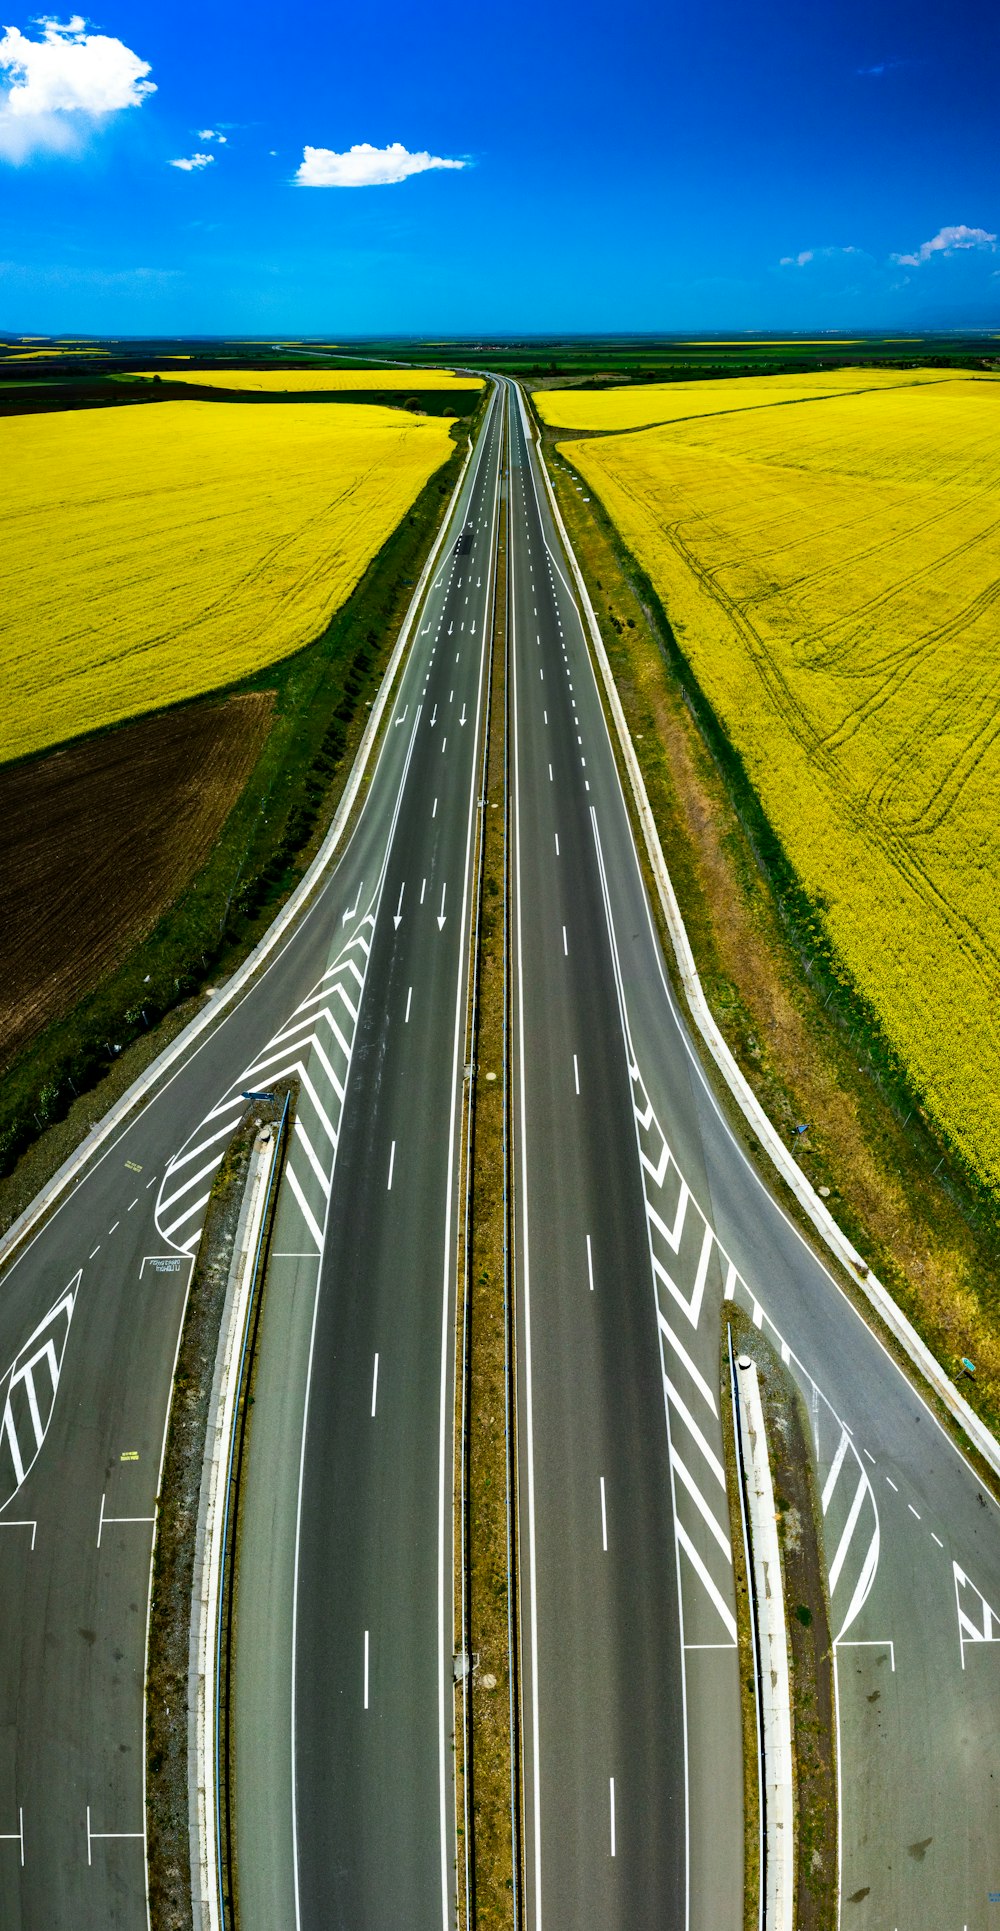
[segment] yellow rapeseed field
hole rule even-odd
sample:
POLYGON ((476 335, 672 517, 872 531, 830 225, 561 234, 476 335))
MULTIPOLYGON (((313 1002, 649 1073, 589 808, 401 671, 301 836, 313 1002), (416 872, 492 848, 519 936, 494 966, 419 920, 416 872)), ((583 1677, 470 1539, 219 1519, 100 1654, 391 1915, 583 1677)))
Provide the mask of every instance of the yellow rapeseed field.
POLYGON ((195 401, 0 418, 0 470, 5 480, 0 516, 0 760, 10 759, 120 719, 224 685, 299 648, 322 630, 426 482, 453 450, 447 421, 375 406, 235 403, 209 407, 195 401))
MULTIPOLYGON (((195 370, 182 372, 184 383, 235 390, 286 392, 401 390, 409 394, 437 390, 473 390, 482 388, 483 380, 436 369, 373 368, 369 370, 349 369, 315 370, 304 369, 255 371, 237 370, 195 370)), ((148 373, 142 371, 142 379, 152 379, 148 373)))
POLYGON ((1000 649, 1000 381, 947 377, 760 411, 737 413, 560 446, 600 499, 660 594, 676 636, 735 748, 814 905, 835 953, 877 1016, 919 1091, 971 1168, 1000 1194, 1000 649))
POLYGON ((567 389, 534 391, 533 400, 541 420, 551 428, 603 432, 622 431, 660 423, 741 410, 772 407, 778 402, 794 403, 817 395, 876 390, 949 379, 943 372, 845 369, 802 374, 756 376, 615 386, 593 391, 567 389))

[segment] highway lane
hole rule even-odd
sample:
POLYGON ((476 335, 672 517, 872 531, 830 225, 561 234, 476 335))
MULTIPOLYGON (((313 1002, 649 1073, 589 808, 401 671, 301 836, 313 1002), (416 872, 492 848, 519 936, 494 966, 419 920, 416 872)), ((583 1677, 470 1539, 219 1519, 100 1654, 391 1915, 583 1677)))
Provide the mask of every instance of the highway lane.
POLYGON ((995 1505, 912 1387, 777 1204, 726 1123, 703 1074, 664 972, 610 751, 565 555, 539 481, 538 506, 551 568, 551 595, 562 629, 596 812, 595 832, 606 889, 607 928, 616 958, 619 1006, 632 1073, 636 1144, 642 1163, 651 1267, 655 1281, 684 1617, 692 1923, 712 1880, 711 1821, 720 1826, 715 1855, 729 1838, 715 1800, 712 1760, 723 1768, 726 1713, 711 1672, 726 1652, 691 1650, 692 1640, 723 1640, 727 1556, 704 1514, 720 1497, 710 1455, 718 1447, 713 1410, 720 1308, 728 1292, 765 1324, 797 1374, 811 1414, 825 1515, 825 1541, 835 1628, 841 1729, 844 1924, 980 1930, 995 1911, 1000 1815, 991 1747, 1000 1714, 1000 1546, 995 1505))
POLYGON ((295 1760, 299 1915, 302 1926, 450 1926, 455 1909, 453 1441, 456 1277, 461 1222, 459 1145, 465 1066, 471 896, 482 773, 482 729, 491 639, 500 478, 498 435, 484 471, 484 509, 467 552, 453 564, 454 588, 436 626, 437 647, 421 699, 422 713, 371 953, 324 1245, 304 1448, 295 1629, 295 1760))
POLYGON ((292 1037, 303 1080, 302 1135, 291 1152, 283 1223, 297 1249, 307 1250, 329 1174, 334 1118, 353 1044, 354 1021, 393 830, 403 822, 401 802, 415 743, 413 730, 435 654, 436 621, 455 593, 452 550, 466 524, 483 521, 498 453, 498 415, 494 408, 463 486, 442 559, 402 676, 364 809, 338 864, 272 962, 151 1094, 131 1121, 97 1157, 48 1223, 3 1272, 0 1293, 0 1469, 0 1922, 9 1927, 144 1926, 142 1678, 151 1524, 173 1360, 187 1272, 212 1171, 240 1108, 239 1093, 277 1036, 292 1037), (322 997, 305 1016, 333 1008, 342 1045, 323 1021, 302 1025, 298 1010, 319 987, 322 997))
MULTIPOLYGON (((518 1318, 526 1887, 531 1926, 683 1926, 687 1918, 688 1785, 684 1727, 685 1684, 671 1470, 640 1166, 595 828, 616 782, 585 656, 571 646, 553 587, 519 411, 512 396, 510 542, 515 1243, 518 1318)), ((735 1664, 730 1628, 711 1625, 712 1670, 731 1695, 717 1698, 724 1750, 717 1754, 712 1809, 715 1875, 701 1887, 691 1921, 720 1928, 740 1923, 741 1809, 735 1664)), ((724 1496, 713 1498, 721 1532, 726 1520, 724 1496)), ((732 1625, 732 1591, 723 1599, 732 1625)))

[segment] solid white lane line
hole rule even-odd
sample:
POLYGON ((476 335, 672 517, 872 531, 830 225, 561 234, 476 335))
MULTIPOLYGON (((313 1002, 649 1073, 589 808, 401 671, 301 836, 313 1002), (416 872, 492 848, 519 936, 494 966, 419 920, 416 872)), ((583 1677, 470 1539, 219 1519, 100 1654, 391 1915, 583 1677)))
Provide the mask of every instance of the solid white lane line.
POLYGON ((410 1015, 413 988, 411 984, 408 990, 404 1023, 408 1023, 410 1015))
POLYGON ((394 1163, 396 1146, 396 1142, 394 1139, 391 1146, 387 1185, 387 1191, 391 1190, 393 1177, 394 1163))
POLYGON ((608 1550, 607 1527, 607 1519, 605 1478, 601 1475, 600 1482, 601 1520, 602 1528, 602 1546, 604 1553, 608 1550))
POLYGON ((363 1694, 363 1706, 366 1711, 369 1707, 369 1661, 370 1643, 369 1632, 366 1628, 364 1635, 364 1671, 363 1694))
POLYGON ((616 1857, 616 1813, 615 1780, 612 1776, 609 1780, 610 1808, 610 1854, 612 1858, 616 1857))
POLYGON ((587 1233, 586 1240, 586 1245, 589 1289, 592 1293, 594 1290, 594 1277, 592 1251, 591 1236, 587 1233))
POLYGON ((376 1412, 377 1394, 379 1367, 379 1354, 376 1350, 374 1357, 374 1363, 371 1408, 371 1415, 374 1419, 376 1412))
POLYGON ((573 1057, 574 1074, 575 1090, 578 1096, 580 1093, 580 1085, 578 1063, 578 1057, 575 1053, 573 1057))

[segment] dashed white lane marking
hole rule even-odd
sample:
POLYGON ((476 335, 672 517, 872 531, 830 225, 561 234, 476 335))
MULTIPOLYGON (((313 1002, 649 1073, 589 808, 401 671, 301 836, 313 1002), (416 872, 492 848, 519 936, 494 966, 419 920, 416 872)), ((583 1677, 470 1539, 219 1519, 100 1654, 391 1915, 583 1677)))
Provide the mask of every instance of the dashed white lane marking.
POLYGON ((912 1504, 908 1502, 907 1506, 909 1510, 919 1522, 921 1519, 920 1515, 912 1504))
POLYGON ((594 1278, 591 1237, 588 1233, 586 1239, 586 1245, 589 1289, 592 1293, 594 1290, 594 1278))
POLYGON ((130 1204, 127 1210, 130 1213, 138 1203, 138 1195, 130 1204))
POLYGON ((394 1139, 391 1144, 387 1184, 387 1190, 391 1190, 392 1186, 396 1146, 396 1142, 394 1139))
POLYGON ((944 1547, 944 1542, 933 1532, 931 1532, 932 1539, 942 1550, 944 1547))
POLYGON ((615 1780, 612 1776, 609 1780, 610 1814, 610 1854, 612 1858, 616 1858, 616 1813, 615 1780))
POLYGON ((100 1250, 100 1243, 98 1243, 88 1256, 88 1260, 92 1260, 100 1250))
POLYGON ((559 839, 558 833, 555 833, 555 852, 558 858, 560 854, 559 839))
POLYGON ((885 1479, 888 1485, 897 1495, 899 1491, 897 1485, 887 1475, 885 1479))
POLYGON ((568 947, 567 930, 565 924, 562 927, 563 946, 564 956, 568 957, 568 947))
POLYGON ((548 769, 550 783, 553 782, 553 775, 552 766, 549 762, 548 769))
POLYGON ((433 802, 432 815, 432 819, 436 818, 438 800, 436 796, 433 802))
POLYGON ((578 1056, 574 1053, 573 1058, 574 1075, 575 1091, 578 1096, 580 1092, 580 1084, 578 1062, 578 1056))
POLYGON ((369 1673, 370 1651, 370 1638, 368 1628, 364 1632, 363 1698, 363 1706, 366 1711, 369 1707, 369 1673))
POLYGON ((376 1414, 378 1380, 379 1372, 379 1354, 376 1350, 374 1357, 371 1409, 371 1417, 374 1418, 376 1414))
POLYGON ((120 1221, 117 1221, 109 1228, 108 1233, 109 1235, 113 1234, 118 1228, 120 1225, 120 1221))
POLYGON ((602 1538, 602 1548, 605 1553, 608 1549, 607 1516, 605 1478, 600 1476, 600 1495, 602 1538))
POLYGON ((411 985, 408 989, 404 1023, 408 1023, 410 1015, 413 989, 411 985))

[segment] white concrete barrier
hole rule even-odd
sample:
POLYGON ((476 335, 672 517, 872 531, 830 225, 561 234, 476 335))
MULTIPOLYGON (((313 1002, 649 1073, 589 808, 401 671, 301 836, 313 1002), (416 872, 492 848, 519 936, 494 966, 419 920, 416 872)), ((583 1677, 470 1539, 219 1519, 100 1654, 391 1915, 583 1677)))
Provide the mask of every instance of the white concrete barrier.
POLYGON ((795 1832, 791 1689, 784 1597, 774 1495, 757 1368, 753 1360, 741 1355, 736 1361, 736 1445, 747 1506, 751 1552, 751 1595, 757 1658, 758 1716, 761 1757, 764 1922, 765 1931, 792 1931, 795 1884, 795 1832))

